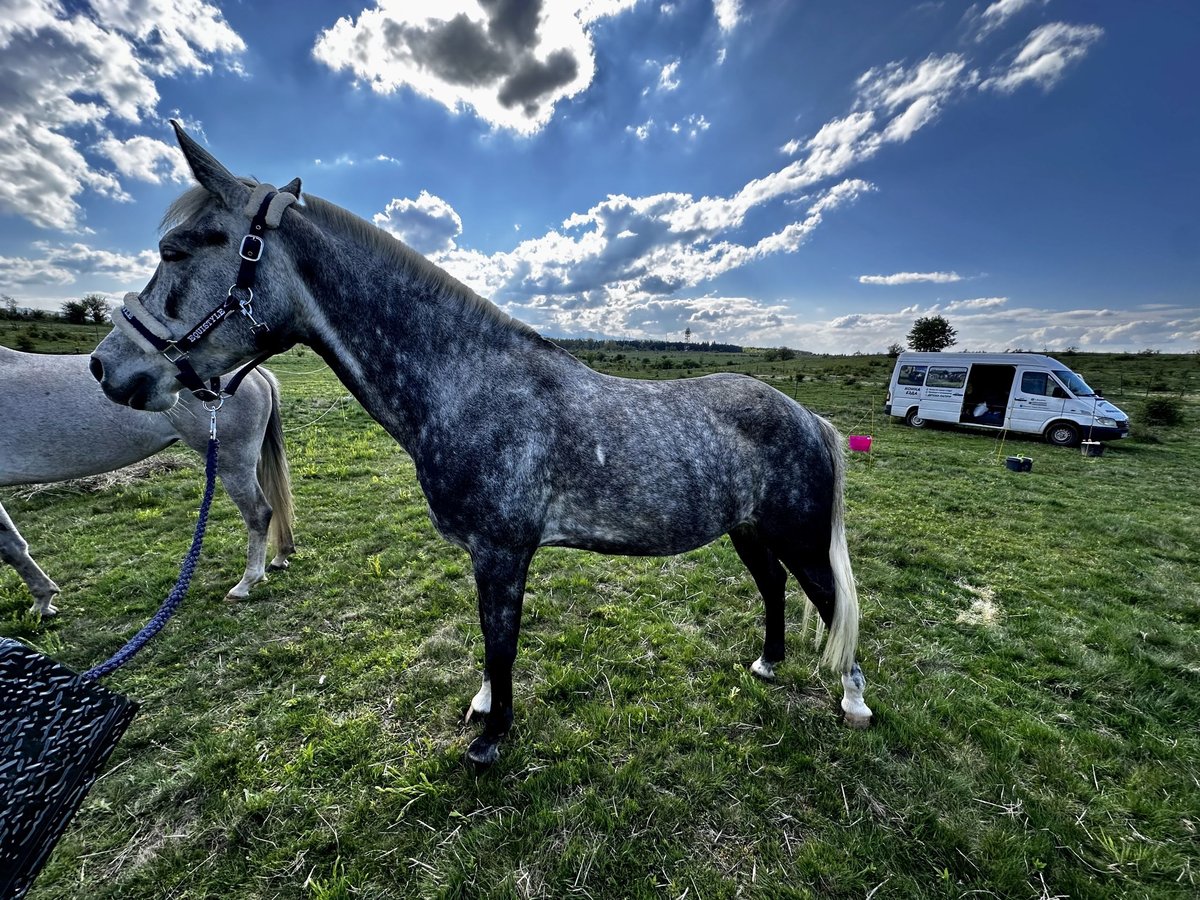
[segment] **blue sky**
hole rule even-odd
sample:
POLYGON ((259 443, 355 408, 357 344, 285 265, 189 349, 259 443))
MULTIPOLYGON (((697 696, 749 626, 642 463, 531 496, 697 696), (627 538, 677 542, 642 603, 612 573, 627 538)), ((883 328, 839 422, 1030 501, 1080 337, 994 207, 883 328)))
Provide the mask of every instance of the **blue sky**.
POLYGON ((827 352, 873 352, 902 341, 916 316, 945 314, 965 349, 1196 350, 1200 348, 1199 114, 1200 4, 999 0, 991 3, 761 0, 370 0, 320 3, 0 0, 0 293, 51 310, 87 292, 117 295, 142 286, 154 268, 158 217, 188 182, 166 121, 177 116, 234 172, 281 184, 291 179, 395 233, 514 315, 552 336, 642 336, 725 341, 827 352))

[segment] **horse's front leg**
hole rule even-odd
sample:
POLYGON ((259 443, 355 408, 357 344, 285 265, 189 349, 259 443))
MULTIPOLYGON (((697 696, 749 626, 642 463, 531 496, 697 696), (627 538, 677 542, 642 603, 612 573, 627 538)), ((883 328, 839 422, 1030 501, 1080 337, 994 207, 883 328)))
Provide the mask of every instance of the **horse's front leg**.
POLYGON ((53 602, 54 597, 61 591, 58 585, 46 575, 28 553, 28 545, 19 533, 2 505, 0 505, 0 559, 14 567, 33 595, 35 600, 30 612, 48 616, 56 615, 58 611, 53 602))
POLYGON ((484 730, 470 744, 466 756, 478 766, 491 766, 499 757, 499 743, 508 732, 513 721, 512 672, 517 650, 526 578, 533 551, 508 548, 484 548, 475 550, 472 555, 478 594, 479 612, 485 647, 485 673, 483 686, 472 702, 472 711, 483 714, 484 730))

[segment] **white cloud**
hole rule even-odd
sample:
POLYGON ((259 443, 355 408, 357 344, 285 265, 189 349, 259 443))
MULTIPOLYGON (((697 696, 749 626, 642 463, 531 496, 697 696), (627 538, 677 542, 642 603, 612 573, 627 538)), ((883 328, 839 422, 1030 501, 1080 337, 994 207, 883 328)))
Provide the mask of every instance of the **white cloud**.
POLYGON ((994 31, 1000 28, 1012 18, 1025 9, 1037 5, 1046 5, 1050 0, 997 0, 984 9, 978 16, 979 29, 976 35, 976 41, 981 41, 994 31))
POLYGON ((729 240, 729 234, 743 225, 743 215, 724 198, 695 198, 687 194, 667 193, 638 198, 614 194, 585 212, 572 215, 556 230, 520 242, 512 251, 489 255, 455 247, 432 258, 482 295, 496 300, 527 321, 565 327, 564 322, 597 322, 650 306, 661 309, 676 294, 768 256, 796 251, 829 213, 871 189, 864 181, 846 180, 819 193, 802 218, 747 244, 729 240))
POLYGON ((234 57, 245 49, 244 43, 223 18, 219 9, 201 0, 89 0, 99 25, 129 36, 138 46, 140 55, 149 70, 158 75, 175 75, 184 72, 207 72, 212 70, 207 57, 218 56, 234 57))
POLYGON ((863 284, 884 285, 894 285, 920 283, 928 282, 933 283, 948 283, 960 281, 963 277, 954 272, 929 272, 925 273, 911 272, 900 272, 889 275, 863 275, 858 278, 859 282, 863 284))
POLYGON ((95 149, 110 159, 122 175, 154 183, 161 183, 165 180, 187 183, 191 181, 190 171, 182 154, 176 146, 145 136, 139 136, 123 141, 109 135, 95 145, 95 149))
POLYGON ((1008 298, 1004 297, 994 297, 990 298, 978 298, 953 301, 947 304, 944 308, 946 312, 954 312, 962 310, 975 310, 993 308, 1003 306, 1008 303, 1008 298))
POLYGON ((406 87, 454 112, 468 108, 494 128, 506 128, 525 135, 536 133, 551 120, 556 104, 588 88, 595 72, 590 24, 633 7, 634 0, 556 2, 504 0, 378 0, 375 7, 363 10, 356 20, 345 16, 320 35, 313 49, 314 57, 336 71, 347 70, 379 94, 389 94, 406 87))
POLYGON ((727 33, 732 31, 742 19, 741 0, 714 0, 714 13, 721 31, 727 33))
POLYGON ((1177 352, 1190 352, 1200 346, 1200 311, 1181 307, 1144 307, 1127 310, 1085 308, 1057 309, 1033 306, 1012 307, 1004 298, 980 298, 946 304, 916 305, 890 312, 851 313, 823 320, 798 317, 779 305, 761 306, 759 311, 776 310, 781 324, 763 329, 751 316, 751 324, 740 329, 734 321, 718 338, 693 325, 694 340, 716 339, 756 346, 789 346, 821 353, 880 352, 893 342, 903 343, 916 317, 952 312, 951 323, 958 331, 956 350, 1044 349, 1054 354, 1073 346, 1086 351, 1129 352, 1151 347, 1177 352))
POLYGON ((900 106, 922 99, 942 102, 972 78, 966 70, 966 59, 958 53, 949 53, 942 56, 931 55, 915 66, 907 67, 897 61, 869 70, 856 81, 859 91, 858 106, 892 113, 900 106))
POLYGON ((19 295, 21 286, 39 286, 49 284, 62 286, 81 284, 87 289, 89 284, 98 283, 116 288, 135 289, 145 284, 157 265, 159 256, 153 249, 130 254, 98 249, 79 242, 65 244, 39 241, 32 244, 37 255, 26 257, 0 257, 0 292, 19 295))
POLYGON ((1024 84, 1032 82, 1045 90, 1052 88, 1061 78, 1069 66, 1083 58, 1091 47, 1103 34, 1103 29, 1096 26, 1077 26, 1058 22, 1041 26, 1031 33, 1006 70, 990 77, 981 83, 981 87, 1011 93, 1024 84))
POLYGON ((658 83, 658 90, 666 92, 674 91, 679 88, 681 83, 677 76, 678 68, 680 64, 680 60, 676 59, 664 65, 660 72, 658 83))
POLYGON ((652 118, 639 125, 633 126, 626 126, 625 131, 636 136, 639 141, 645 141, 648 137, 654 125, 654 121, 652 118))
POLYGON ((1024 8, 1038 3, 1045 4, 1049 0, 995 0, 982 12, 981 16, 984 21, 991 23, 1001 24, 1024 8))
POLYGON ((456 211, 444 200, 423 190, 416 199, 394 199, 389 202, 384 212, 375 214, 373 218, 374 223, 403 241, 419 253, 426 254, 444 253, 455 248, 455 239, 462 233, 462 222, 456 211))
MULTIPOLYGON (((215 7, 193 0, 146 0, 140 3, 93 2, 90 14, 72 13, 51 0, 28 0, 6 9, 0 19, 0 83, 4 84, 0 130, 0 157, 5 160, 7 175, 0 183, 0 211, 22 216, 39 227, 78 230, 81 211, 76 197, 87 189, 118 200, 129 199, 115 173, 94 169, 71 134, 90 127, 104 132, 113 120, 134 124, 154 115, 159 98, 155 78, 187 71, 207 71, 207 57, 239 53, 242 43, 215 7)), ((120 140, 109 146, 114 164, 136 167, 135 157, 146 149, 120 140)), ((162 172, 161 163, 140 172, 162 172)))

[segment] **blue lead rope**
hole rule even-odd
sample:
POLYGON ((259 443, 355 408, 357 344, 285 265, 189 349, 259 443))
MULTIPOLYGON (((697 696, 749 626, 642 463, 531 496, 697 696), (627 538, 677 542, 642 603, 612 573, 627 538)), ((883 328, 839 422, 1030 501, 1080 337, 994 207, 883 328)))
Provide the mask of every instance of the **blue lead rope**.
POLYGON ((178 581, 153 618, 111 658, 86 672, 81 676, 84 681, 93 681, 110 673, 126 663, 152 638, 158 633, 177 610, 186 594, 199 559, 210 507, 214 492, 219 442, 215 435, 215 413, 206 459, 206 485, 199 513, 199 518, 191 546, 182 565, 178 581))

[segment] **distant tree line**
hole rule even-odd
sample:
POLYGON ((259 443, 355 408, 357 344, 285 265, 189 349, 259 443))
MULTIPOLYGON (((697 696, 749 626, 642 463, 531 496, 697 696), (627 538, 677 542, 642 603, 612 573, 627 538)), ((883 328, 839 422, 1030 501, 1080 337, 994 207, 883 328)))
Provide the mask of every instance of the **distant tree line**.
POLYGON ((13 297, 6 295, 0 295, 0 319, 12 321, 43 321, 57 319, 72 324, 101 324, 108 321, 110 310, 109 302, 101 294, 89 294, 80 299, 64 301, 59 312, 55 313, 40 309, 20 308, 13 297))
POLYGON ((644 339, 589 339, 553 338, 554 343, 573 353, 581 353, 601 351, 679 352, 706 352, 739 353, 743 352, 743 347, 739 345, 710 342, 686 342, 644 339))

